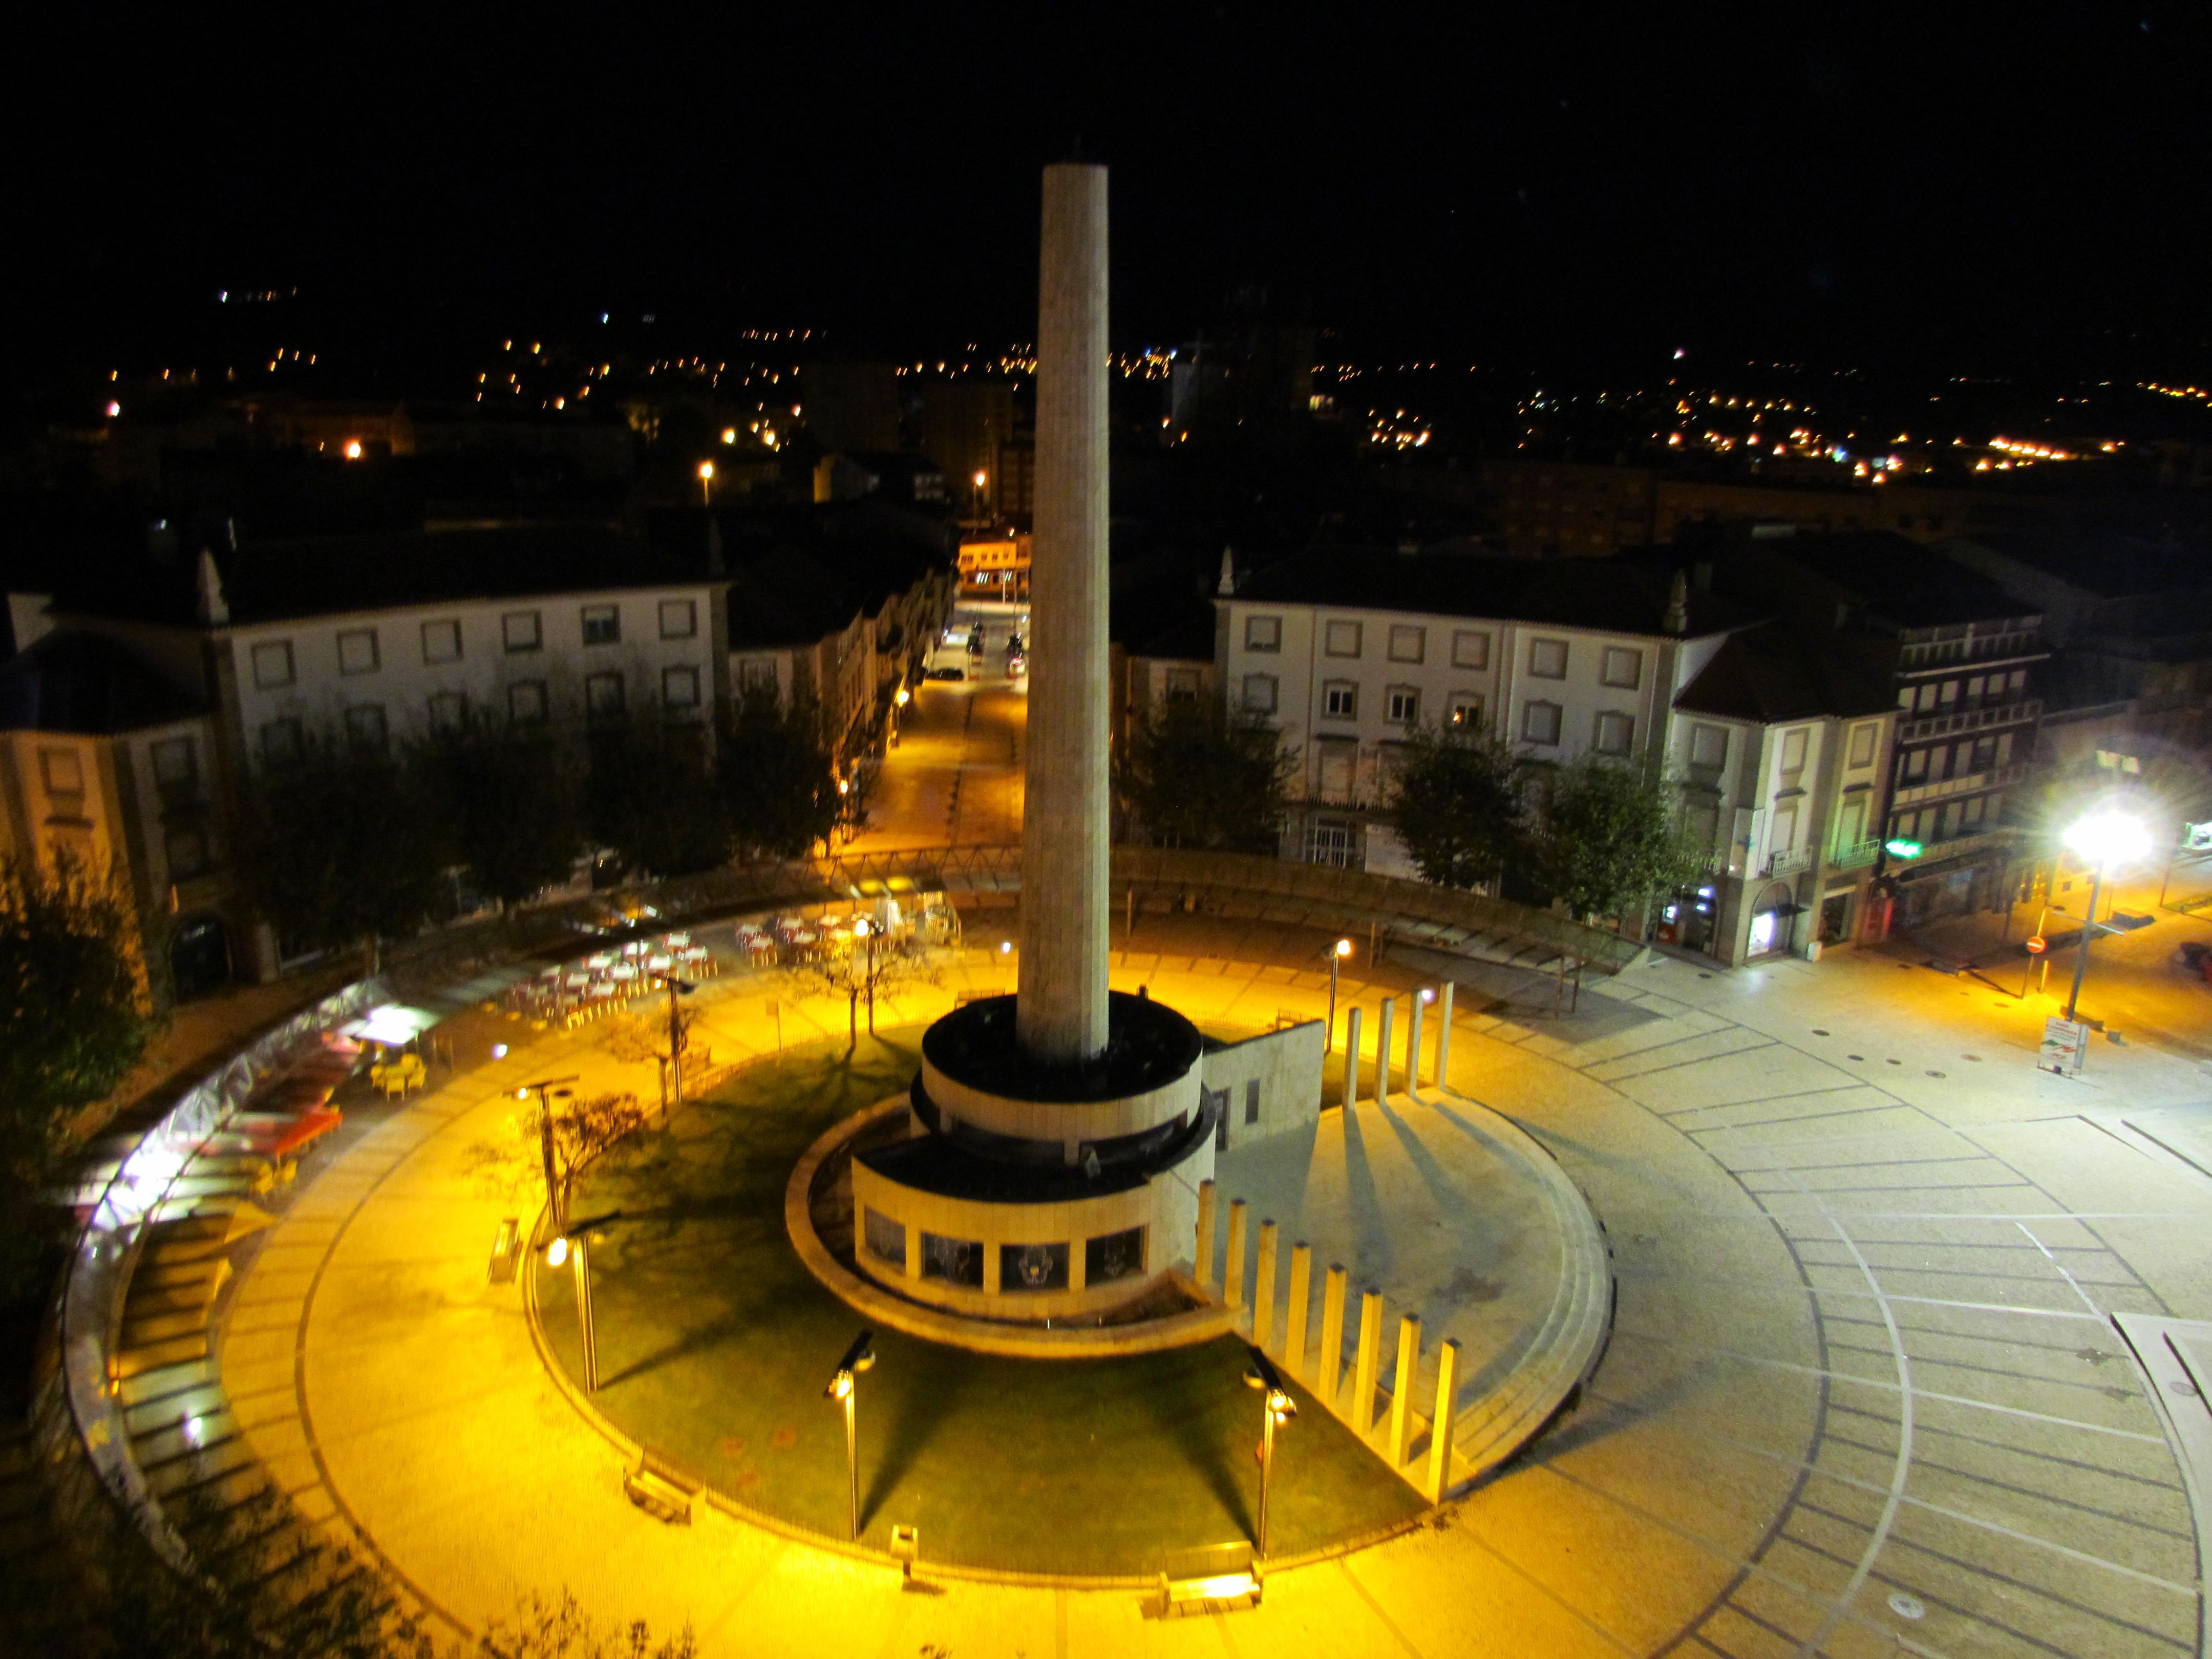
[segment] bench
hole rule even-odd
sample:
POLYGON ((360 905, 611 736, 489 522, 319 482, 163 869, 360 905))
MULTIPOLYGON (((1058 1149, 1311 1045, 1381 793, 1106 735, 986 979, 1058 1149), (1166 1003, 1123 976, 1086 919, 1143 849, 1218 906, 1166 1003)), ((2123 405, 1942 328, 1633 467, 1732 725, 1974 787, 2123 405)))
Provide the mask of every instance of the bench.
POLYGON ((701 1485, 648 1451, 643 1450, 638 1468, 624 1472, 623 1491, 632 1503, 666 1524, 691 1524, 693 1504, 701 1485))
POLYGON ((496 1235, 488 1268, 488 1282, 495 1285, 511 1284, 516 1279, 521 1253, 518 1218, 510 1217, 503 1219, 496 1235))
POLYGON ((1158 1581, 1162 1617, 1212 1613, 1258 1606, 1261 1598, 1262 1583, 1254 1566, 1253 1547, 1248 1540, 1174 1552, 1164 1560, 1158 1581))

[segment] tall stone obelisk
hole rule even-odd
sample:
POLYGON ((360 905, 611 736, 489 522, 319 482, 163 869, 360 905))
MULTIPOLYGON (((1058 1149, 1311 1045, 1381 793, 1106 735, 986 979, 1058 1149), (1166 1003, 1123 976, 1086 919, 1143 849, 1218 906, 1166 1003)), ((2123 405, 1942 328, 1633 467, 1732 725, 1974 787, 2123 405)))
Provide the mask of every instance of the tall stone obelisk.
POLYGON ((1047 167, 1043 179, 1036 406, 1036 514, 1030 586, 1030 640, 1017 1033, 1021 1047, 1040 1060, 1080 1063, 1107 1046, 1109 926, 1108 213, 1106 168, 1069 162, 1047 167))

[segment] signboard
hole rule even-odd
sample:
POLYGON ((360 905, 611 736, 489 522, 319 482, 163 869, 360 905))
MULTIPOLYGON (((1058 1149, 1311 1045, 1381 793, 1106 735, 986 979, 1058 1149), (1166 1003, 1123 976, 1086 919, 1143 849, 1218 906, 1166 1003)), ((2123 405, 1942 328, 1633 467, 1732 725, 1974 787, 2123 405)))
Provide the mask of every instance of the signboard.
POLYGON ((2048 940, 2039 934, 2030 938, 2025 943, 2025 948, 2032 955, 2040 955, 2048 950, 2048 940))
POLYGON ((2046 1018, 2045 1033, 2039 1057, 2039 1068, 2069 1076, 2080 1072, 2087 1041, 2087 1026, 2082 1023, 2053 1017, 2046 1018))
POLYGON ((1890 855, 1901 860, 1908 860, 1920 858, 1923 850, 1923 843, 1904 839, 1893 839, 1885 842, 1885 849, 1890 855))

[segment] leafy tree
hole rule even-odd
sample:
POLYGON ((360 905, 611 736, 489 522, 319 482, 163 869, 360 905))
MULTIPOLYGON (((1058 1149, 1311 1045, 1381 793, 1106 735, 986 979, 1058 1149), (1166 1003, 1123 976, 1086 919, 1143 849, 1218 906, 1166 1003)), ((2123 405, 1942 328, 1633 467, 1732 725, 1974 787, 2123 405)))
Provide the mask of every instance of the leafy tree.
POLYGON ((0 1292, 24 1288, 40 1272, 41 1254, 60 1218, 40 1196, 64 1150, 69 1113, 112 1091, 142 1054, 154 1023, 133 910, 119 882, 64 859, 52 872, 0 860, 0 1292))
POLYGON ((568 878, 582 839, 581 805, 575 775, 561 748, 548 737, 517 732, 480 713, 453 729, 434 733, 417 746, 412 757, 423 787, 438 803, 451 861, 467 865, 477 891, 502 905, 514 905, 568 878))
POLYGON ((1590 753, 1553 772, 1540 788, 1528 845, 1528 875, 1577 915, 1619 915, 1658 894, 1686 884, 1702 868, 1703 855, 1680 819, 1671 787, 1664 780, 1590 753))
POLYGON ((246 783, 237 831, 239 879, 252 903, 274 923, 287 944, 307 948, 331 948, 365 940, 410 935, 450 908, 444 806, 422 787, 418 770, 381 755, 363 753, 319 738, 308 740, 297 761, 256 772, 246 783))
POLYGON ((519 1601, 514 1618, 491 1620, 480 1640, 479 1653, 486 1659, 693 1659, 696 1650, 694 1634, 688 1624, 679 1634, 654 1644, 649 1627, 642 1620, 616 1626, 600 1625, 583 1612, 572 1593, 563 1590, 556 1601, 548 1603, 534 1592, 519 1601))
POLYGON ((848 1046, 857 1048, 860 1005, 865 997, 868 1011, 868 1027, 872 1036, 875 1030, 875 1002, 878 997, 890 997, 914 983, 936 981, 936 968, 924 948, 912 940, 878 936, 872 951, 865 939, 842 939, 814 961, 795 964, 787 970, 798 995, 811 992, 846 997, 848 1003, 848 1046))
POLYGON ((665 877, 715 867, 728 857, 729 831, 722 801, 710 772, 705 731, 697 726, 641 717, 592 732, 590 741, 591 768, 588 817, 593 837, 620 854, 627 866, 665 877))
POLYGON ((1425 880, 1467 889, 1495 878, 1518 850, 1521 831, 1522 768, 1510 746, 1487 732, 1449 727, 1419 729, 1411 733, 1396 772, 1389 799, 1398 832, 1425 880))
POLYGON ((658 1066, 663 1110, 669 1106, 669 1070, 672 1060, 688 1054, 692 1048, 691 1032, 699 1018, 697 1010, 678 1002, 672 1053, 670 1021, 665 1014, 623 1013, 605 1022, 602 1027, 601 1046, 617 1060, 628 1064, 653 1063, 658 1066))
POLYGON ((803 696, 785 708, 771 685, 744 688, 722 735, 715 774, 734 842, 743 857, 796 858, 830 839, 846 809, 836 787, 835 757, 817 704, 803 696))
POLYGON ((1117 789, 1136 835, 1154 845, 1271 854, 1278 846, 1285 808, 1285 787, 1296 766, 1295 752, 1284 750, 1276 730, 1261 716, 1249 710, 1230 710, 1219 701, 1191 700, 1166 702, 1132 729, 1117 770, 1117 789))
POLYGON ((590 1164, 647 1125, 647 1115, 633 1094, 611 1092, 589 1097, 554 1097, 543 1109, 534 1094, 507 1120, 506 1133, 497 1138, 473 1142, 464 1152, 464 1167, 485 1189, 499 1196, 519 1199, 535 1188, 547 1192, 556 1228, 564 1232, 569 1224, 571 1196, 575 1181, 590 1164))

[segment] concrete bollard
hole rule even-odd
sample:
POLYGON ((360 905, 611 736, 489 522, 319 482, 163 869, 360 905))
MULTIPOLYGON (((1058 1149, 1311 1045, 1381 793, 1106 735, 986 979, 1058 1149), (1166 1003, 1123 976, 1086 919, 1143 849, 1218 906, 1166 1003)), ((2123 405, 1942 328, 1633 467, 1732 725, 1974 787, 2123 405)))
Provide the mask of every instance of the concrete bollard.
POLYGON ((1390 1466, 1395 1469, 1402 1469, 1407 1461, 1415 1419, 1413 1397, 1416 1382, 1421 1338, 1421 1321, 1417 1315, 1406 1315, 1401 1319, 1389 1422, 1388 1449, 1390 1466))
POLYGON ((1200 1182, 1195 1243, 1194 1271, 1195 1282, 1201 1287, 1210 1286, 1213 1281, 1214 1241, 1216 1230, 1217 1188, 1214 1180, 1208 1178, 1200 1182))
POLYGON ((1346 1269, 1340 1264, 1333 1264, 1326 1270, 1321 1347, 1314 1377, 1323 1403, 1334 1411, 1340 1407, 1342 1390, 1342 1350, 1347 1280, 1346 1269))
POLYGON ((1291 1375, 1303 1380, 1309 1375, 1307 1362, 1312 1257, 1310 1245, 1304 1242, 1294 1243, 1291 1253, 1286 1323, 1281 1358, 1291 1375))
POLYGON ((1420 1086, 1425 1010, 1425 1005, 1421 993, 1417 992, 1412 1000, 1409 1012, 1406 1071, 1406 1088, 1409 1097, 1418 1097, 1420 1086))
POLYGON ((1368 1290, 1362 1292, 1354 1374, 1354 1389, 1348 1420, 1364 1439, 1370 1433, 1375 1419, 1373 1406, 1379 1365, 1383 1300, 1379 1291, 1368 1290))
POLYGON ((1278 1225, 1273 1219, 1264 1218, 1261 1223, 1253 1297, 1252 1344, 1266 1352, 1273 1339, 1277 1284, 1278 1225))
POLYGON ((1245 1255, 1248 1216, 1247 1200, 1238 1199, 1231 1200, 1228 1226, 1227 1255, 1224 1276, 1225 1302, 1230 1308, 1236 1309, 1244 1305, 1245 1255))
POLYGON ((1358 1100, 1362 1011, 1356 1006, 1346 1011, 1346 1044, 1344 1060, 1343 1105, 1348 1109, 1357 1106, 1358 1100))
POLYGON ((1394 1036, 1395 998, 1384 1000, 1378 1012, 1377 1042, 1378 1061, 1376 1083, 1376 1093, 1378 1104, 1387 1103, 1391 1084, 1391 1050, 1394 1036))
POLYGON ((1440 1345, 1437 1382, 1429 1457, 1427 1492, 1431 1502, 1441 1502, 1449 1482, 1453 1427, 1455 1414, 1459 1344, 1448 1339, 1440 1345))
POLYGON ((1455 983, 1448 979, 1441 985, 1438 1003, 1438 1034, 1435 1081, 1439 1091, 1447 1090, 1449 1052, 1452 1026, 1455 983))

